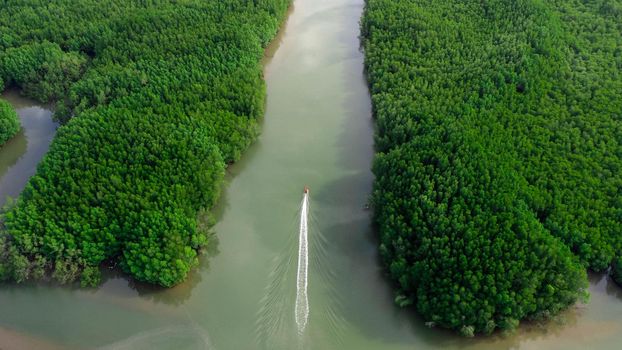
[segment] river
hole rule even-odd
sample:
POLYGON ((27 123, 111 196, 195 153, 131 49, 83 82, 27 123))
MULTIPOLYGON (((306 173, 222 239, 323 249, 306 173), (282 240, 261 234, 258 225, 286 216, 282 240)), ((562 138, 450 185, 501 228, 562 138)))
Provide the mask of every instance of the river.
POLYGON ((9 90, 1 95, 0 97, 12 104, 18 113, 22 129, 11 139, 6 142, 0 149, 0 206, 4 205, 8 197, 16 198, 24 187, 29 177, 35 173, 37 164, 46 152, 57 128, 57 124, 52 119, 52 113, 49 106, 41 106, 31 100, 21 97, 16 90, 9 90))
MULTIPOLYGON (((431 349, 582 349, 587 348, 618 349, 622 341, 622 291, 604 276, 592 276, 590 304, 573 307, 552 323, 522 326, 514 335, 466 339, 445 331, 427 328, 412 310, 395 308, 390 284, 385 280, 377 255, 377 244, 366 205, 372 185, 373 129, 369 96, 363 73, 363 56, 359 49, 359 20, 364 0, 296 0, 286 24, 267 52, 265 70, 268 98, 261 136, 240 161, 229 168, 226 187, 216 211, 218 222, 214 229, 216 235, 200 266, 184 284, 166 290, 135 283, 111 271, 100 288, 87 290, 43 285, 5 285, 0 288, 0 348, 190 349, 248 350, 259 349, 349 349, 372 350, 431 349), (304 185, 309 187, 308 266, 308 321, 302 333, 297 330, 295 314, 299 218, 304 185)), ((22 181, 32 173, 23 172, 22 181)))

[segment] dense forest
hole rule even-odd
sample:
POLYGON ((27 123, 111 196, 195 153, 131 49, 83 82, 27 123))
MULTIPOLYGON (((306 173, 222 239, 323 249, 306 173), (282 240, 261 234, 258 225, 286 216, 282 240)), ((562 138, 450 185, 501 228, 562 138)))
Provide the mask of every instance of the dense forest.
POLYGON ((4 211, 0 239, 0 280, 20 281, 51 277, 62 284, 79 279, 83 285, 96 285, 100 280, 100 264, 105 263, 118 266, 136 279, 166 286, 178 284, 198 262, 197 252, 206 244, 208 237, 205 227, 197 218, 213 205, 218 198, 226 164, 237 160, 257 135, 258 120, 263 114, 265 90, 260 62, 264 47, 275 36, 291 0, 228 0, 224 1, 176 0, 135 1, 101 0, 21 0, 0 3, 0 78, 7 87, 17 87, 26 95, 40 100, 57 102, 55 117, 63 122, 47 154, 16 203, 4 211))
MULTIPOLYGON (((19 118, 16 112, 10 104, 4 100, 0 100, 0 147, 3 145, 11 138, 20 130, 20 123, 19 118)), ((2 82, 0 80, 0 90, 2 86, 2 82)))
POLYGON ((545 319, 587 295, 586 269, 604 271, 611 267, 612 275, 622 283, 622 88, 622 0, 579 1, 499 0, 368 0, 361 27, 377 133, 373 202, 380 231, 380 252, 398 289, 397 302, 402 305, 413 304, 429 324, 453 329, 467 336, 515 328, 521 319, 545 319))

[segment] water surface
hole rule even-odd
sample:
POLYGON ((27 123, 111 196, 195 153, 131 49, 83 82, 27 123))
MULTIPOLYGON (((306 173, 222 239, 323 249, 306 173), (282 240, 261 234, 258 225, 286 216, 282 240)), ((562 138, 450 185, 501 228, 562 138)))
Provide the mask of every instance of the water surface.
POLYGON ((43 106, 19 95, 16 90, 4 92, 0 97, 12 104, 18 114, 22 128, 17 134, 0 148, 0 206, 5 204, 7 197, 16 198, 24 187, 28 179, 35 173, 37 165, 46 152, 58 126, 52 119, 52 112, 50 106, 43 106))

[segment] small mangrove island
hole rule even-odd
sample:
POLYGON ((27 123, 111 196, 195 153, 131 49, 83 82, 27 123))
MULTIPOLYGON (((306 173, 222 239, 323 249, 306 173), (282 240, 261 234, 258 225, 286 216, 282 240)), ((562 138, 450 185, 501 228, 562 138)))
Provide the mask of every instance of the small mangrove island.
MULTIPOLYGON (((0 147, 3 145, 11 138, 20 130, 20 125, 19 118, 16 112, 13 108, 9 103, 5 101, 0 99, 0 147)), ((0 90, 3 83, 0 80, 0 90)))

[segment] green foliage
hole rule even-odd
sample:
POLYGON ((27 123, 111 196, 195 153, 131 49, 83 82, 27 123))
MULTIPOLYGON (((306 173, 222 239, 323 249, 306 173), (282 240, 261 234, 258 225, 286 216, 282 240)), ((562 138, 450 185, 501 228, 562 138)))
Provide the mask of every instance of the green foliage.
POLYGON ((192 268, 198 265, 198 252, 207 244, 208 232, 198 220, 218 199, 226 163, 236 161, 257 135, 257 121, 263 114, 265 90, 260 62, 264 46, 276 34, 290 0, 261 0, 120 2, 116 1, 72 0, 55 1, 29 0, 1 4, 0 24, 7 48, 0 53, 0 75, 10 84, 19 86, 28 94, 44 100, 58 100, 57 117, 64 122, 44 159, 17 202, 4 216, 7 237, 0 252, 0 277, 21 281, 30 278, 40 278, 42 269, 62 284, 80 279, 83 286, 95 286, 102 280, 98 267, 105 261, 114 261, 133 278, 169 287, 181 282, 192 268))
POLYGON ((13 108, 9 103, 5 101, 0 99, 0 146, 2 146, 20 130, 20 123, 19 118, 16 112, 13 108))
POLYGON ((94 266, 86 266, 82 272, 81 281, 81 287, 93 287, 98 286, 101 282, 102 277, 101 272, 99 268, 94 266))
POLYGON ((460 334, 465 337, 474 337, 475 333, 474 334, 475 330, 473 326, 462 326, 462 328, 460 330, 460 334))
POLYGON ((430 324, 453 329, 467 336, 478 332, 491 333, 495 328, 512 331, 521 320, 548 317, 587 295, 586 266, 595 270, 606 269, 622 246, 622 176, 622 122, 620 118, 622 82, 622 22, 616 13, 602 8, 619 8, 620 2, 541 1, 535 0, 497 1, 368 0, 361 27, 377 131, 373 202, 381 239, 380 250, 391 276, 397 284, 400 304, 407 305, 406 297, 430 324))
POLYGON ((81 77, 87 58, 78 53, 72 52, 66 53, 56 44, 45 41, 41 43, 29 43, 19 47, 9 48, 0 54, 0 76, 4 77, 8 84, 15 84, 21 87, 24 93, 43 102, 61 98, 72 83, 81 77))

